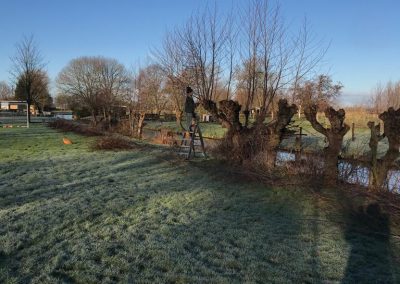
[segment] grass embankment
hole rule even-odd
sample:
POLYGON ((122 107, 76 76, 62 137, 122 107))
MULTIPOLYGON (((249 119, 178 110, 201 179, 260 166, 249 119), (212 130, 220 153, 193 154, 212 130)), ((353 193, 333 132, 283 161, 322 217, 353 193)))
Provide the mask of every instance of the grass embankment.
POLYGON ((0 282, 17 283, 21 282, 44 283, 67 282, 93 283, 106 282, 175 282, 182 283, 205 282, 297 282, 345 281, 400 282, 399 259, 399 240, 389 234, 391 228, 387 219, 379 228, 379 234, 375 234, 339 210, 338 200, 322 198, 301 189, 272 188, 241 179, 224 171, 215 160, 186 162, 176 159, 164 149, 152 147, 116 152, 94 152, 89 150, 94 139, 70 134, 66 135, 75 143, 71 145, 62 145, 63 134, 44 127, 36 127, 29 129, 0 129, 0 282))

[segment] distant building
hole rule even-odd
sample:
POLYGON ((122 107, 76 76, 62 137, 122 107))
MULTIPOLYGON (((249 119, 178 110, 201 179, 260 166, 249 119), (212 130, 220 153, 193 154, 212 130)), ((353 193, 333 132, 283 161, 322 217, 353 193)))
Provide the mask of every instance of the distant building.
MULTIPOLYGON (((15 101, 0 101, 0 109, 3 111, 22 112, 26 112, 27 105, 26 101, 19 101, 13 100, 15 101)), ((31 105, 30 107, 30 111, 33 115, 34 114, 36 113, 36 109, 34 105, 31 105)))

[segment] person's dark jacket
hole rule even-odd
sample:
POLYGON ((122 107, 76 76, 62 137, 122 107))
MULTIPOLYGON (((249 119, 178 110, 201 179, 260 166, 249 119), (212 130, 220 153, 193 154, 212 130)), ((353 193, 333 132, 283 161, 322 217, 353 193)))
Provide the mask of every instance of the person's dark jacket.
POLYGON ((185 113, 193 113, 195 112, 195 108, 196 106, 194 101, 192 97, 188 96, 186 98, 185 105, 184 109, 185 113))

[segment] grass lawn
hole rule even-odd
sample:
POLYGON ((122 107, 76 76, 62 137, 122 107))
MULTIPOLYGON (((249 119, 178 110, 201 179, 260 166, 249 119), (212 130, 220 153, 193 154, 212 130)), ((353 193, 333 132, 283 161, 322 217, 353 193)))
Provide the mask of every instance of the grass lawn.
POLYGON ((243 179, 224 170, 216 160, 181 161, 164 148, 148 146, 129 151, 92 152, 89 147, 94 139, 68 134, 74 145, 62 145, 63 134, 42 126, 35 126, 29 129, 0 129, 0 283, 97 283, 101 282, 144 283, 172 282, 176 283, 295 282, 319 283, 324 282, 400 282, 400 243, 398 238, 389 234, 396 231, 387 217, 375 234, 356 216, 347 216, 338 206, 339 195, 331 194, 331 198, 321 198, 303 189, 273 188, 243 179))

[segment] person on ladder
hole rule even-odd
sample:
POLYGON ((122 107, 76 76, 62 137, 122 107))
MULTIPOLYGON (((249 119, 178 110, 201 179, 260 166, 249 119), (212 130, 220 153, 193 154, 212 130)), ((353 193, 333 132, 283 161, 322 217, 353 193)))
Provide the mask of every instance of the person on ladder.
POLYGON ((191 87, 189 85, 186 89, 186 98, 184 110, 186 114, 186 130, 189 131, 191 127, 193 118, 194 119, 196 119, 195 111, 196 105, 193 99, 193 91, 191 87))
POLYGON ((195 112, 195 108, 199 105, 195 103, 193 99, 193 92, 192 88, 188 86, 186 89, 186 98, 184 110, 186 114, 186 128, 184 133, 183 131, 181 146, 179 150, 179 154, 183 154, 186 155, 186 159, 190 159, 191 155, 195 156, 195 148, 201 145, 201 150, 205 158, 206 156, 204 143, 200 127, 198 124, 197 118, 195 112), (198 144, 194 141, 200 141, 200 144, 198 144), (183 151, 183 149, 187 149, 189 151, 183 151), (186 144, 189 143, 189 145, 186 144))

